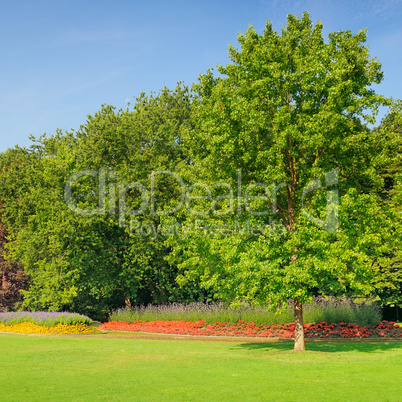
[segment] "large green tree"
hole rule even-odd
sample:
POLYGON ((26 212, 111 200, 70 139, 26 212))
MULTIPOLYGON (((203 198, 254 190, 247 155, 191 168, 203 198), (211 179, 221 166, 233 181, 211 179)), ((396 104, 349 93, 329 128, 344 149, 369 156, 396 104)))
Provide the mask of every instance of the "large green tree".
POLYGON ((174 242, 174 258, 180 262, 181 274, 179 281, 185 283, 200 277, 202 285, 215 290, 217 297, 233 302, 245 300, 267 302, 274 307, 291 298, 295 313, 295 350, 305 350, 302 307, 314 294, 369 294, 371 290, 372 256, 381 253, 382 242, 381 225, 385 224, 374 189, 381 188, 382 180, 373 167, 374 156, 382 149, 380 135, 369 130, 365 124, 373 122, 377 107, 386 101, 372 89, 372 85, 381 81, 383 75, 378 61, 370 57, 365 41, 367 33, 363 30, 354 35, 349 31, 331 33, 325 42, 321 22, 313 24, 306 12, 301 19, 290 14, 281 33, 276 32, 269 21, 261 36, 251 27, 237 38, 242 48, 229 47, 230 64, 218 67, 218 77, 209 71, 199 77, 194 104, 194 126, 185 136, 185 145, 190 158, 182 172, 189 182, 186 235, 174 242), (194 180, 203 181, 203 185, 194 185, 194 180))

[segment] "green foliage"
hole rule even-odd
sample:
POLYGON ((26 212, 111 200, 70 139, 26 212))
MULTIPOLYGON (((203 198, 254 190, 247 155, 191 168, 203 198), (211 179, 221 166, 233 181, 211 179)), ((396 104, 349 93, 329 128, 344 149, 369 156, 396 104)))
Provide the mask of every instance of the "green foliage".
POLYGON ((384 252, 382 258, 376 259, 374 267, 375 272, 374 281, 375 290, 383 305, 397 305, 402 306, 402 220, 402 128, 402 101, 398 100, 393 103, 389 113, 385 117, 378 128, 374 129, 381 134, 385 145, 384 150, 378 162, 378 169, 381 173, 384 183, 383 187, 380 192, 384 208, 389 211, 390 221, 389 230, 392 236, 391 241, 387 243, 388 248, 384 252))
MULTIPOLYGON (((214 290, 216 298, 234 303, 259 300, 262 304, 268 300, 273 308, 289 298, 305 303, 315 295, 372 294, 372 259, 382 255, 391 234, 387 232, 390 219, 381 206, 376 190, 382 187, 382 179, 375 168, 376 157, 382 152, 380 133, 369 131, 366 124, 374 121, 378 106, 390 103, 371 88, 382 80, 380 63, 368 55, 365 30, 354 35, 349 31, 331 33, 325 43, 320 22, 313 26, 306 12, 301 19, 289 14, 287 25, 279 35, 268 21, 263 35, 258 35, 252 27, 239 36, 240 50, 229 46, 230 64, 217 67, 221 76, 215 78, 211 70, 201 75, 195 88, 197 96, 194 106, 194 129, 186 132, 184 144, 192 162, 191 171, 185 165, 183 172, 190 183, 200 180, 212 187, 214 183, 224 182, 241 194, 234 209, 227 208, 228 202, 220 209, 208 208, 209 200, 200 201, 198 205, 206 213, 201 217, 190 214, 185 218, 188 230, 186 239, 172 239, 173 254, 169 258, 179 263, 181 274, 177 280, 186 284, 200 277, 202 286, 214 290), (262 183, 259 200, 250 201, 245 190, 254 183, 262 183), (204 228, 214 224, 229 227, 223 231, 213 233, 204 228), (326 183, 314 191, 307 191, 313 184, 326 183), (202 230, 195 228, 196 222, 201 222, 202 230), (248 225, 256 229, 252 231, 243 229, 248 225)), ((220 196, 220 192, 214 192, 212 197, 220 196)))

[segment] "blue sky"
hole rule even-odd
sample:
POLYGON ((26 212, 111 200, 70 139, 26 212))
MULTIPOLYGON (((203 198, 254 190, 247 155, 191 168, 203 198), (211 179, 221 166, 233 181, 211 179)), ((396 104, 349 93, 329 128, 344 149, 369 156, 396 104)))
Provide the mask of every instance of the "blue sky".
POLYGON ((189 84, 196 81, 199 74, 216 65, 228 63, 227 44, 236 45, 238 31, 244 32, 251 23, 260 35, 267 20, 271 20, 276 31, 286 24, 286 15, 310 12, 314 24, 319 19, 324 25, 324 33, 349 29, 354 33, 367 26, 369 51, 382 62, 385 80, 375 88, 379 93, 396 98, 402 98, 402 81, 400 77, 402 62, 402 0, 331 1, 327 0, 307 1, 276 0, 222 1, 107 1, 10 1, 0 0, 0 153, 13 145, 30 146, 29 135, 53 134, 57 128, 64 130, 76 129, 86 122, 87 115, 97 112, 103 104, 111 104, 119 108, 126 108, 128 99, 132 102, 141 92, 157 91, 164 86, 173 88, 179 80, 189 84))

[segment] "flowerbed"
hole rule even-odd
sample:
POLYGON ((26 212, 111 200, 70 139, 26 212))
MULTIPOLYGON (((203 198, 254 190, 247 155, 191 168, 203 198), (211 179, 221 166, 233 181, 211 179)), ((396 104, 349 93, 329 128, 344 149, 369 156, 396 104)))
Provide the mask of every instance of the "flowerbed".
POLYGON ((0 323, 0 332, 7 332, 29 334, 41 334, 45 335, 68 334, 84 334, 101 333, 102 331, 90 325, 81 323, 73 324, 56 324, 55 326, 39 325, 29 322, 18 323, 20 324, 9 325, 5 325, 0 323))
MULTIPOLYGON (((186 321, 136 321, 132 324, 120 321, 112 321, 102 324, 99 328, 103 330, 148 332, 159 333, 189 335, 261 337, 267 337, 290 338, 294 338, 294 323, 288 324, 255 324, 251 322, 238 321, 237 323, 222 322, 216 322, 213 324, 207 324, 204 320, 194 322, 186 321)), ((359 326, 353 323, 346 323, 342 322, 338 324, 322 322, 315 324, 312 323, 303 325, 306 338, 389 338, 398 338, 402 339, 402 327, 397 326, 394 322, 383 321, 375 326, 359 326)))
POLYGON ((80 334, 101 333, 102 331, 92 326, 92 320, 88 317, 76 313, 64 312, 48 312, 42 311, 32 312, 22 311, 20 312, 8 312, 0 313, 0 332, 7 332, 31 334, 80 334))

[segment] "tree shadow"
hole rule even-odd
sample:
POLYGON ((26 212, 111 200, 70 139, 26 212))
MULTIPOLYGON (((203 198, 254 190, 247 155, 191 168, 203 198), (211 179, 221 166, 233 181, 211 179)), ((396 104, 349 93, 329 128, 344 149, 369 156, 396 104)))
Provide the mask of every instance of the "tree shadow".
MULTIPOLYGON (((383 352, 402 349, 402 340, 399 342, 375 342, 365 341, 355 342, 357 341, 349 342, 318 342, 306 341, 306 350, 315 352, 332 353, 352 352, 373 353, 383 352)), ((272 353, 285 352, 293 352, 293 342, 281 342, 275 343, 271 342, 267 343, 245 343, 237 345, 236 347, 245 350, 259 351, 272 353)))

